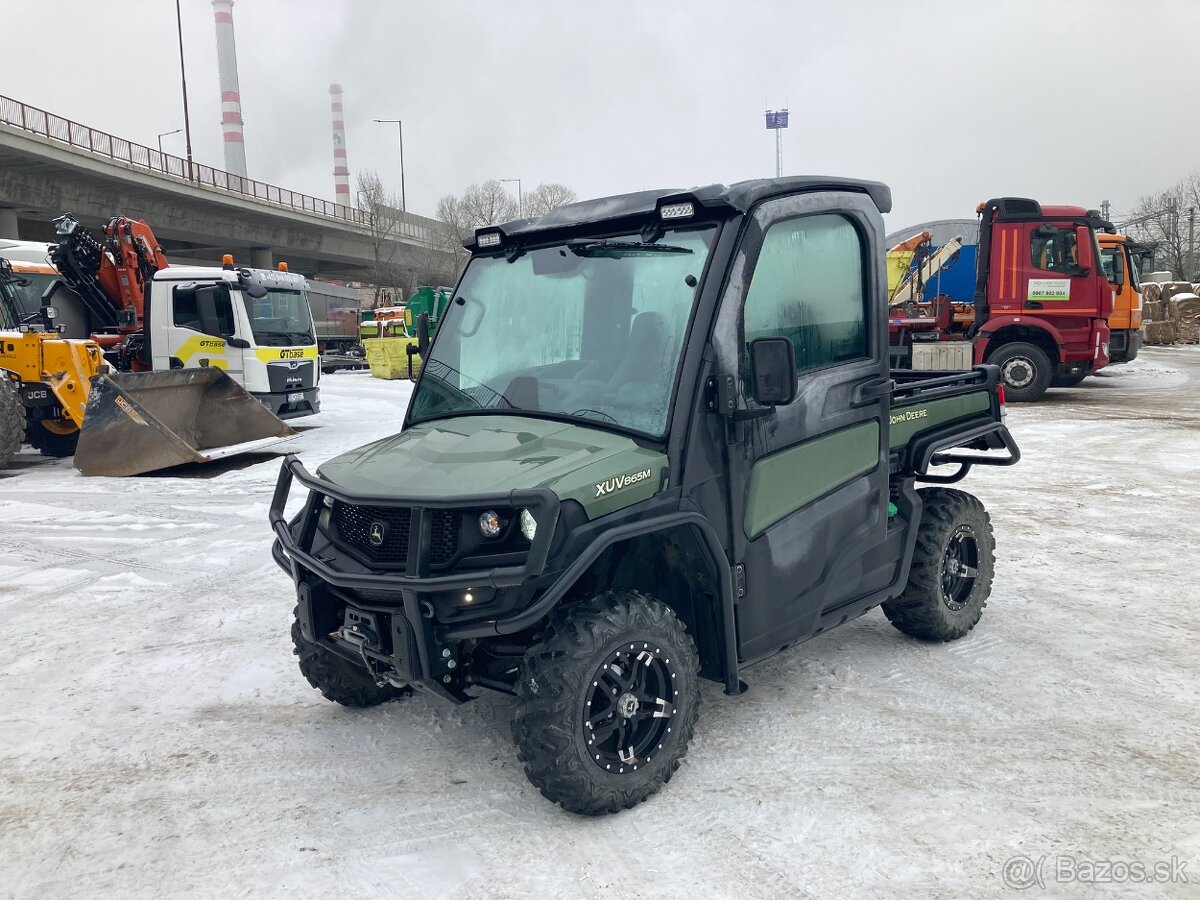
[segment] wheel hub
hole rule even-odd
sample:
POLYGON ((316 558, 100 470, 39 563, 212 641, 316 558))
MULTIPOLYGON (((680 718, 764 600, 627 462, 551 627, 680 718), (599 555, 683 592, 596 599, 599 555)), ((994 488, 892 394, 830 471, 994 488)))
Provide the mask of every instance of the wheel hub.
POLYGON ((1013 388, 1024 388, 1034 381, 1035 369, 1031 361, 1023 357, 1014 357, 1006 362, 1003 367, 1002 372, 1005 382, 1013 388))
POLYGON ((669 738, 677 693, 674 684, 676 675, 667 651, 652 643, 635 642, 624 644, 610 654, 595 673, 585 697, 582 724, 589 757, 595 765, 611 774, 630 773, 650 762, 669 738))
POLYGON ((952 611, 962 610, 968 603, 978 578, 979 560, 978 544, 974 530, 969 526, 964 524, 958 526, 949 540, 943 558, 941 576, 941 589, 943 602, 952 611))
POLYGON ((620 716, 625 719, 632 719, 637 712, 640 705, 639 699, 632 693, 626 692, 619 697, 616 706, 617 711, 620 716))

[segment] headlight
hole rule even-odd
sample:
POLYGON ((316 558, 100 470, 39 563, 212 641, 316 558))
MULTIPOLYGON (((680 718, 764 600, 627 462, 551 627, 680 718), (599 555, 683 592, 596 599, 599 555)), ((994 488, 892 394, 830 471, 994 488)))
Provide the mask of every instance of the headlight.
POLYGON ((522 509, 520 516, 520 524, 522 533, 527 540, 532 543, 536 535, 537 523, 534 517, 528 509, 522 509))
POLYGON ((502 528, 500 517, 495 511, 489 510, 481 514, 479 518, 479 525, 482 535, 487 538, 494 538, 500 535, 502 528))

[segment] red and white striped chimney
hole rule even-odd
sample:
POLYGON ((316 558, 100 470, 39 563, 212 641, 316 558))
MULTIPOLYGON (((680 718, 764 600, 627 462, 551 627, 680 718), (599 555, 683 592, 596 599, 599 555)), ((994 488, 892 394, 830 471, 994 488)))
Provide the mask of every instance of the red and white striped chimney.
POLYGON ((342 97, 342 87, 338 84, 330 84, 332 120, 332 133, 334 156, 335 202, 350 206, 350 194, 349 173, 345 143, 345 130, 342 97))
POLYGON ((238 77, 235 39, 232 12, 233 0, 212 0, 215 21, 221 103, 225 168, 230 173, 245 177, 247 173, 238 77))

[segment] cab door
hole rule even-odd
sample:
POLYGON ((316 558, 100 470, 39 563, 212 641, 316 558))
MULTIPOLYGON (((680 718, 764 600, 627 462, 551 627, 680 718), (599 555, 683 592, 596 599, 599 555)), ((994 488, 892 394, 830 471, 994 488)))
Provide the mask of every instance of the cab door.
MULTIPOLYGON (((169 368, 193 368, 211 366, 222 369, 239 383, 244 383, 244 368, 243 351, 250 343, 237 337, 237 318, 229 289, 223 284, 178 283, 172 286, 166 341, 169 368)), ((155 357, 161 353, 155 345, 155 357)))
POLYGON ((744 582, 736 613, 740 660, 751 662, 861 612, 862 600, 890 584, 896 571, 896 554, 886 552, 888 493, 887 441, 890 388, 887 365, 885 272, 873 262, 884 254, 880 217, 866 194, 825 191, 770 200, 757 207, 746 227, 714 329, 714 348, 722 371, 737 371, 742 414, 727 425, 731 543, 744 582), (754 339, 782 335, 792 342, 798 376, 795 400, 764 415, 750 397, 749 345, 754 339))

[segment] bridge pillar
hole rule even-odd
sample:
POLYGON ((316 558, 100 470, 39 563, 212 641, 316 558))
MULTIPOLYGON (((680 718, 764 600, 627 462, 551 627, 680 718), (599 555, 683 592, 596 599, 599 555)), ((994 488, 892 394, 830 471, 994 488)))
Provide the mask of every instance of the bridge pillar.
POLYGON ((262 269, 273 269, 275 264, 271 248, 251 248, 250 252, 251 258, 251 267, 262 269))
POLYGON ((4 207, 0 207, 0 238, 5 238, 15 240, 19 239, 18 229, 17 214, 15 209, 4 207))

